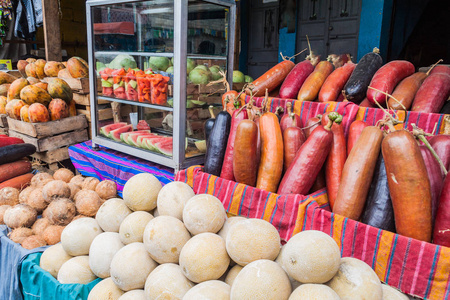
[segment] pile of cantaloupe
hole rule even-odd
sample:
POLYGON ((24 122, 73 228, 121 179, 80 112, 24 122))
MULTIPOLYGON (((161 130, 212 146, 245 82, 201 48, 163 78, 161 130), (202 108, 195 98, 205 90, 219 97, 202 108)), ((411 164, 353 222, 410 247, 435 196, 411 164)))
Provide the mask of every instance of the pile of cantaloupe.
POLYGON ((154 299, 281 299, 303 299, 408 299, 405 295, 382 284, 375 273, 366 263, 354 258, 341 258, 339 248, 331 237, 319 231, 306 231, 296 234, 282 248, 278 230, 265 220, 228 217, 220 200, 213 196, 205 194, 196 195, 186 183, 173 182, 162 187, 159 181, 150 174, 142 173, 132 177, 125 185, 122 199, 114 198, 103 203, 95 218, 83 218, 73 221, 63 230, 60 244, 48 248, 42 255, 40 265, 63 283, 87 283, 98 277, 105 278, 91 290, 88 300, 119 299, 149 300, 154 299))
POLYGON ((11 240, 22 245, 26 250, 47 245, 53 245, 60 242, 62 232, 66 226, 74 220, 85 216, 94 217, 102 204, 107 200, 117 196, 117 188, 115 182, 108 180, 100 181, 93 177, 84 177, 80 175, 75 175, 68 169, 60 168, 53 175, 43 172, 34 175, 29 186, 21 191, 11 187, 6 187, 0 190, 0 224, 5 224, 12 230, 8 236, 11 240))

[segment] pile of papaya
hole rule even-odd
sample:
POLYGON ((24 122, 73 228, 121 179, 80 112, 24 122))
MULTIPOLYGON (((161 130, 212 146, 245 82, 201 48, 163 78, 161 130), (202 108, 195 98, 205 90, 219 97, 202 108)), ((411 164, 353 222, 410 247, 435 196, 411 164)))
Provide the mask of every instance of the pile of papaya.
POLYGON ((0 71, 0 114, 7 114, 10 118, 28 122, 37 123, 57 120, 77 115, 76 105, 73 99, 73 93, 71 88, 67 82, 61 78, 80 78, 88 76, 88 63, 79 57, 72 57, 68 61, 63 63, 41 59, 28 58, 27 60, 19 60, 17 65, 21 77, 17 78, 10 74, 0 71))
POLYGON ((295 99, 305 101, 334 102, 350 101, 364 107, 382 107, 408 111, 450 114, 450 102, 447 101, 450 95, 450 67, 434 64, 427 72, 416 72, 413 64, 405 60, 395 60, 384 64, 377 48, 372 52, 364 55, 357 64, 348 59, 333 60, 332 56, 328 56, 328 60, 320 61, 320 57, 311 54, 307 56, 305 60, 297 64, 288 59, 283 60, 254 81, 245 91, 247 95, 263 96, 266 88, 271 96, 287 99, 295 99))
POLYGON ((20 190, 29 185, 32 177, 33 178, 31 161, 26 157, 36 152, 35 146, 31 144, 25 143, 22 139, 5 135, 0 135, 0 189, 7 187, 14 188, 20 190))
MULTIPOLYGON (((312 117, 303 124, 299 116, 292 112, 292 104, 288 101, 284 115, 267 111, 268 89, 261 108, 255 107, 253 97, 246 105, 240 105, 239 96, 236 92, 225 95, 224 110, 205 122, 207 149, 204 167, 204 172, 278 194, 308 194, 326 188, 330 206, 334 213, 386 230, 419 240, 450 246, 450 176, 447 171, 450 167, 450 135, 430 136, 415 126, 413 131, 394 129, 400 122, 385 109, 386 117, 373 127, 358 119, 350 125, 348 134, 344 135, 343 116, 334 111, 312 117), (231 108, 227 105, 229 99, 237 105, 231 108)), ((444 119, 450 129, 450 115, 444 119)))

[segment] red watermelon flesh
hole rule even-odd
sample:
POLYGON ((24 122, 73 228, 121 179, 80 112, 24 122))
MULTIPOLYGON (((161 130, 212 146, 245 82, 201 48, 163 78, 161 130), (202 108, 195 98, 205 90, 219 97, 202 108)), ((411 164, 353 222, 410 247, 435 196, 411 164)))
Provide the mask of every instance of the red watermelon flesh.
POLYGON ((141 135, 136 139, 136 143, 138 146, 139 147, 147 149, 146 145, 145 147, 145 142, 144 140, 148 138, 159 138, 160 136, 153 134, 143 134, 145 135, 141 135))
POLYGON ((137 141, 138 138, 143 135, 150 136, 152 137, 157 135, 150 133, 146 133, 148 134, 139 134, 133 135, 135 134, 130 134, 128 137, 128 144, 138 147, 140 147, 137 141))
POLYGON ((128 137, 130 135, 134 135, 145 134, 150 133, 150 130, 138 130, 140 131, 135 131, 123 133, 121 135, 121 139, 122 141, 127 143, 128 137))
POLYGON ((123 122, 119 122, 121 123, 116 123, 107 125, 100 128, 100 133, 107 137, 109 137, 110 130, 111 131, 117 129, 121 127, 123 127, 127 125, 127 123, 123 122))
POLYGON ((160 141, 155 143, 154 146, 157 150, 163 154, 168 156, 172 156, 173 152, 173 145, 172 140, 168 140, 166 141, 160 141))
POLYGON ((146 143, 147 149, 148 149, 152 151, 158 151, 158 149, 154 147, 154 144, 157 142, 172 139, 171 137, 158 137, 154 138, 148 138, 146 139, 146 143))
POLYGON ((121 127, 117 129, 110 131, 109 136, 111 138, 116 141, 120 142, 121 141, 120 134, 125 132, 129 132, 133 130, 133 129, 132 125, 127 125, 122 127, 121 127))

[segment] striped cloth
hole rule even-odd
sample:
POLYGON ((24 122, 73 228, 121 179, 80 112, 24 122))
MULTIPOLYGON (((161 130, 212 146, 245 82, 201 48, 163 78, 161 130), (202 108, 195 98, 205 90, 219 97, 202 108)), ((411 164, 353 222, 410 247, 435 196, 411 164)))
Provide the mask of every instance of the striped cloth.
POLYGON ((175 180, 184 182, 191 186, 196 194, 208 194, 213 195, 221 201, 229 214, 242 216, 250 218, 258 218, 263 219, 273 224, 279 232, 283 243, 285 242, 294 234, 301 231, 304 222, 303 218, 305 215, 308 205, 320 203, 323 208, 329 207, 327 197, 324 190, 317 192, 311 196, 296 195, 292 194, 288 195, 280 195, 262 190, 202 172, 201 166, 194 166, 177 173, 175 180), (319 202, 313 202, 316 198, 319 202))
MULTIPOLYGON (((442 114, 424 113, 414 112, 396 111, 399 120, 405 122, 396 126, 397 129, 405 129, 412 130, 412 124, 415 124, 426 132, 429 133, 433 133, 433 131, 437 134, 443 134, 445 129, 445 124, 444 119, 446 115, 442 114)), ((356 120, 361 120, 371 125, 375 125, 378 120, 384 119, 384 113, 381 109, 373 108, 360 107, 358 111, 356 116, 356 120)))
POLYGON ((125 154, 101 146, 99 151, 92 150, 92 142, 88 141, 83 143, 77 144, 69 147, 69 154, 73 164, 82 175, 95 177, 101 180, 107 179, 116 182, 119 196, 122 196, 123 187, 128 179, 136 174, 143 173, 148 173, 152 174, 164 185, 174 180, 174 170, 170 168, 125 154))
POLYGON ((450 248, 419 241, 373 227, 332 213, 320 207, 317 203, 313 202, 307 208, 302 230, 319 230, 328 234, 338 243, 343 257, 354 257, 362 260, 374 269, 381 281, 399 289, 405 293, 427 299, 448 299, 450 292, 450 248))

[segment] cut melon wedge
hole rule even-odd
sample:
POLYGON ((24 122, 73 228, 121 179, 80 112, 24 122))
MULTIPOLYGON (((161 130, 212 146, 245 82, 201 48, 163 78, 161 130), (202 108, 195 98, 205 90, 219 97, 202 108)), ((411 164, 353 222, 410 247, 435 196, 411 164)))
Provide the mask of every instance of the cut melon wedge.
POLYGON ((169 140, 156 142, 154 145, 154 146, 157 150, 159 152, 163 154, 168 156, 172 156, 173 154, 173 143, 172 139, 169 140))
POLYGON ((125 125, 127 126, 120 127, 116 129, 110 131, 109 133, 109 137, 116 141, 120 142, 121 140, 120 135, 125 132, 129 132, 133 130, 133 129, 132 125, 125 125))
POLYGON ((150 130, 138 130, 140 131, 135 131, 123 133, 121 135, 121 140, 126 143, 127 143, 128 136, 130 135, 134 135, 145 134, 150 133, 150 130))
POLYGON ((121 123, 117 123, 106 125, 100 128, 100 133, 108 138, 111 131, 117 129, 121 127, 127 126, 127 123, 123 122, 119 122, 121 123))
MULTIPOLYGON (((138 143, 137 144, 137 139, 144 134, 135 134, 137 135, 130 134, 129 136, 128 134, 128 139, 127 139, 129 144, 136 147, 140 147, 138 143)), ((144 135, 151 137, 157 135, 150 133, 148 133, 144 135)))

